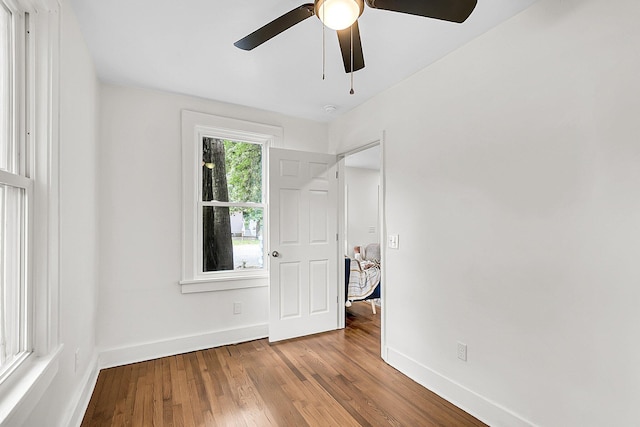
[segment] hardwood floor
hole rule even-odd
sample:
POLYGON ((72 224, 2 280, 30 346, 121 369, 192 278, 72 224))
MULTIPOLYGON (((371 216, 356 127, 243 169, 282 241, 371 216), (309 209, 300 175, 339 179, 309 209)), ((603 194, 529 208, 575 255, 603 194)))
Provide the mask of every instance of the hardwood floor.
POLYGON ((347 329, 271 344, 265 339, 174 356, 102 370, 81 427, 106 426, 372 426, 485 426, 481 422, 417 384, 380 360, 380 312, 374 316, 368 303, 355 303, 347 312, 347 329))

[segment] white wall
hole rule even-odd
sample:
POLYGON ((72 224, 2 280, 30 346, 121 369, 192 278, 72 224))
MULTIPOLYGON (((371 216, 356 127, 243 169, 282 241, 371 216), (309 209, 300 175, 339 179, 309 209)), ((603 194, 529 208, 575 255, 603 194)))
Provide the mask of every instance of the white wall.
POLYGON ((357 245, 364 247, 370 243, 379 243, 378 191, 380 180, 380 172, 376 170, 352 167, 345 167, 345 177, 347 186, 347 241, 348 255, 353 256, 353 248, 357 245), (374 232, 370 233, 370 227, 373 227, 374 232))
POLYGON ((92 61, 89 56, 72 9, 68 5, 66 1, 62 1, 60 41, 60 165, 60 251, 59 255, 60 289, 60 341, 64 346, 57 375, 26 422, 24 426, 65 426, 81 417, 84 409, 76 406, 86 404, 96 374, 95 331, 95 321, 97 290, 97 209, 98 191, 96 179, 97 157, 98 83, 92 61), (75 355, 78 349, 78 365, 75 369, 75 355))
POLYGON ((285 147, 327 153, 327 125, 249 108, 167 93, 104 84, 101 91, 100 200, 100 291, 97 334, 102 367, 229 342, 264 336, 268 319, 268 287, 190 294, 180 294, 181 266, 181 110, 185 109, 283 127, 285 147), (242 302, 243 314, 233 315, 233 302, 242 302))
POLYGON ((386 267, 386 314, 386 336, 390 362, 493 425, 590 426, 640 424, 640 344, 637 339, 640 322, 640 189, 640 25, 640 3, 629 0, 541 0, 529 9, 329 125, 331 151, 340 152, 376 139, 385 130, 386 205, 388 233, 400 233, 400 250, 387 250, 386 267), (456 341, 468 344, 468 363, 456 359, 456 341))

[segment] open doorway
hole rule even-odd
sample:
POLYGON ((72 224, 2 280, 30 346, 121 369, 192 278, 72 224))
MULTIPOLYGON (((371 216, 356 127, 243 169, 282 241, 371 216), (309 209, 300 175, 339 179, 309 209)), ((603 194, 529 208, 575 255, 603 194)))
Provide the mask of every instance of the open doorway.
POLYGON ((362 322, 376 322, 379 326, 381 314, 382 280, 381 250, 382 242, 381 217, 382 213, 381 204, 381 147, 378 142, 345 154, 343 168, 343 191, 344 221, 343 234, 345 297, 345 327, 355 327, 362 322))

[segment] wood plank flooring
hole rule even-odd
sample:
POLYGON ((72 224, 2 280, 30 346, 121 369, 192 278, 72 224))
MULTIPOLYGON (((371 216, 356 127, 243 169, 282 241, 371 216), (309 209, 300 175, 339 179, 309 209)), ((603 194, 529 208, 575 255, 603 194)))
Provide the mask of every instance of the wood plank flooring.
POLYGON ((485 426, 480 421, 422 387, 380 360, 380 312, 374 316, 368 303, 355 303, 347 312, 347 329, 271 344, 266 339, 163 358, 101 371, 81 427, 106 426, 158 427, 179 426, 468 426, 485 426))

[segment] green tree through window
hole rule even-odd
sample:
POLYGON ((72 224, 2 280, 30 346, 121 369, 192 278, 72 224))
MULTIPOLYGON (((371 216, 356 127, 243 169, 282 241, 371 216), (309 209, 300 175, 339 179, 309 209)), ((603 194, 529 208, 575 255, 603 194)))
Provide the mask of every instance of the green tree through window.
POLYGON ((258 144, 219 139, 205 136, 202 146, 202 187, 203 215, 203 272, 253 268, 261 268, 263 263, 262 234, 263 215, 262 162, 262 145, 258 144), (235 223, 236 229, 232 229, 235 223))

